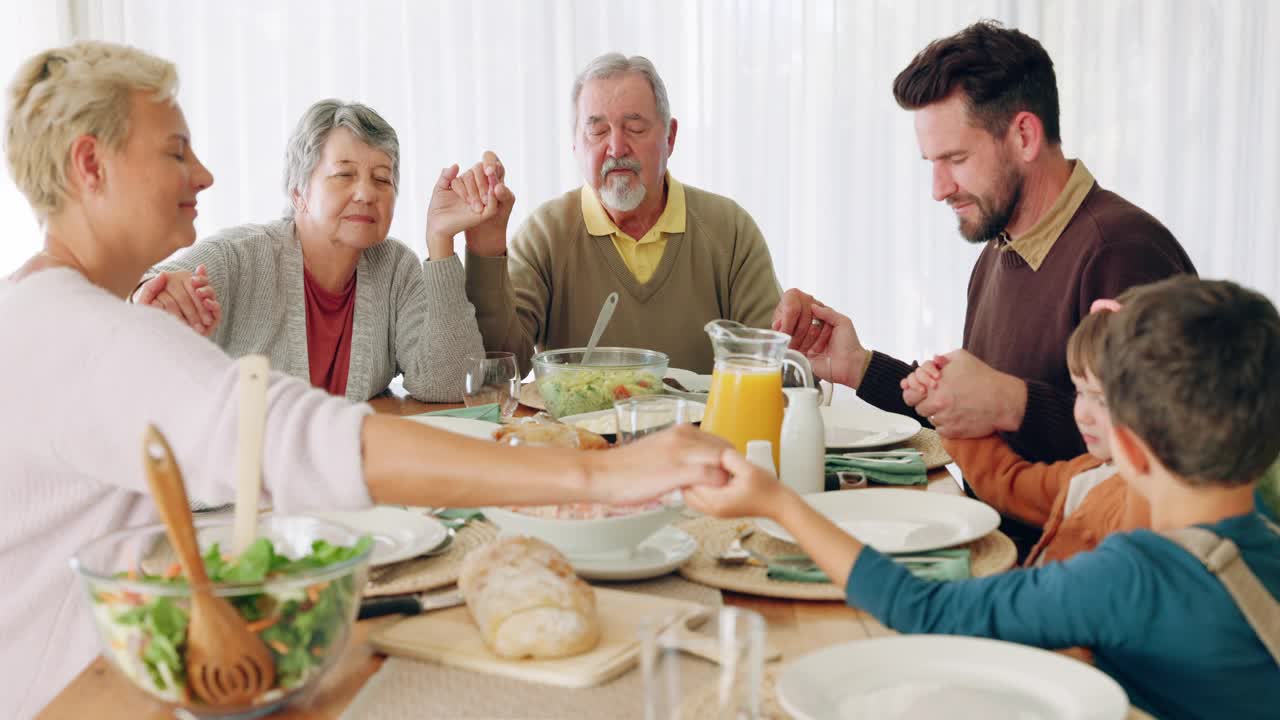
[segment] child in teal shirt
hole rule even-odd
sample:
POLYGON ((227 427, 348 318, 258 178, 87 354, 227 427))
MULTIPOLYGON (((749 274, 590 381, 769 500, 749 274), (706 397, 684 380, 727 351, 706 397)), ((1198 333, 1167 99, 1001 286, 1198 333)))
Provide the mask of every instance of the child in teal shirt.
POLYGON ((723 461, 732 478, 723 486, 686 489, 685 500, 693 508, 719 516, 766 516, 785 526, 834 582, 844 584, 848 601, 900 632, 976 635, 1053 649, 1082 646, 1092 649, 1097 667, 1118 680, 1135 706, 1162 718, 1280 718, 1280 530, 1254 509, 1256 482, 1280 454, 1280 436, 1270 424, 1280 413, 1280 316, 1267 298, 1229 282, 1208 282, 1183 275, 1139 290, 1112 320, 1106 336, 1104 390, 1112 416, 1111 444, 1119 472, 1150 501, 1152 529, 1113 534, 1095 549, 1062 562, 981 579, 944 583, 921 580, 882 554, 849 536, 784 486, 728 450, 723 461), (1261 629, 1270 617, 1273 637, 1260 634, 1245 617, 1224 580, 1169 536, 1196 525, 1232 542, 1263 590, 1249 604, 1261 629))

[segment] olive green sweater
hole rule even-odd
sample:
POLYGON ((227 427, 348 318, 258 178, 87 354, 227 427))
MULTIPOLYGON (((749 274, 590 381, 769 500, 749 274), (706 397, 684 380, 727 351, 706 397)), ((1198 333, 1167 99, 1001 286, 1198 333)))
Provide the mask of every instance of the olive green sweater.
POLYGON ((669 354, 671 366, 709 374, 713 363, 712 347, 702 327, 711 319, 732 319, 754 327, 768 327, 781 294, 765 239, 749 214, 732 200, 686 185, 687 231, 669 236, 662 258, 650 281, 640 284, 630 272, 608 236, 592 236, 586 230, 578 188, 544 204, 532 214, 510 240, 507 257, 466 256, 466 286, 487 349, 514 351, 525 373, 531 356, 536 350, 583 346, 588 342, 601 305, 610 292, 617 291, 621 297, 599 345, 649 348, 669 354))

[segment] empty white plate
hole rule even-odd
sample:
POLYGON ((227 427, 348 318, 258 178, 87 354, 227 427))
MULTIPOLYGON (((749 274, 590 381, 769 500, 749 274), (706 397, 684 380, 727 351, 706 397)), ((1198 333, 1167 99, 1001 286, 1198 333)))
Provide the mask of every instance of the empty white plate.
POLYGON ((988 718, 1007 718, 1015 720, 1123 720, 1128 712, 1128 698, 1117 682, 1092 666, 1052 652, 997 640, 954 636, 908 635, 853 641, 814 652, 785 665, 778 677, 777 690, 782 708, 799 720, 945 718, 956 720, 984 720, 988 718))
POLYGON ((830 449, 848 450, 877 447, 909 439, 922 429, 920 423, 914 418, 881 410, 859 399, 855 398, 839 404, 820 408, 824 424, 826 446, 830 449))
MULTIPOLYGON (((567 416, 560 419, 562 423, 573 425, 604 436, 616 436, 618 426, 616 409, 609 409, 567 416)), ((695 400, 688 400, 689 422, 694 423, 700 423, 705 412, 706 404, 695 400)))
POLYGON ((368 510, 349 512, 314 512, 308 514, 344 525, 355 531, 373 537, 374 545, 370 562, 371 566, 385 565, 418 556, 437 548, 448 537, 448 529, 438 520, 422 513, 391 506, 379 506, 368 510))
MULTIPOLYGON (((988 505, 966 497, 906 489, 875 488, 808 494, 803 498, 819 512, 862 542, 886 553, 902 553, 919 552, 953 546, 981 538, 998 527, 1000 520, 999 514, 988 505)), ((757 519, 756 523, 766 533, 788 542, 796 542, 791 534, 772 520, 757 519)))
POLYGON ((639 580, 657 577, 672 572, 689 559, 697 549, 697 542, 687 533, 675 527, 667 526, 655 533, 631 550, 589 555, 568 555, 569 560, 577 574, 584 578, 605 581, 639 580))
POLYGON ((494 431, 500 428, 499 424, 475 419, 445 416, 419 415, 417 416, 406 416, 407 419, 454 433, 482 439, 492 440, 494 431))
POLYGON ((669 368, 664 376, 678 381, 687 391, 694 393, 708 393, 711 386, 712 376, 708 374, 699 374, 692 371, 678 368, 669 368))

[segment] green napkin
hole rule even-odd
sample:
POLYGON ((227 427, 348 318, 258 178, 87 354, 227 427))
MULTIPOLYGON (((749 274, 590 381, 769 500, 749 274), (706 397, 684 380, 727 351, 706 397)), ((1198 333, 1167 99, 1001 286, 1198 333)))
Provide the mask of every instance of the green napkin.
POLYGON ((473 508, 452 508, 440 510, 432 514, 436 517, 451 520, 462 520, 468 522, 484 518, 481 510, 473 508))
POLYGON ((501 409, 497 403, 422 413, 420 416, 443 416, 467 418, 496 423, 500 423, 501 415, 501 409))
POLYGON ((927 469, 920 451, 912 449, 901 449, 886 451, 831 454, 825 455, 825 474, 830 475, 845 472, 861 475, 873 482, 897 485, 914 485, 927 483, 927 469))
MULTIPOLYGON (((967 548, 938 550, 927 552, 904 554, 903 558, 931 558, 927 561, 900 560, 892 555, 887 556, 901 564, 916 576, 927 580, 942 581, 967 579, 971 577, 970 570, 970 552, 967 548)), ((809 559, 805 556, 781 556, 771 559, 767 573, 770 579, 785 581, 818 583, 830 581, 823 571, 811 561, 806 565, 801 561, 809 559)))

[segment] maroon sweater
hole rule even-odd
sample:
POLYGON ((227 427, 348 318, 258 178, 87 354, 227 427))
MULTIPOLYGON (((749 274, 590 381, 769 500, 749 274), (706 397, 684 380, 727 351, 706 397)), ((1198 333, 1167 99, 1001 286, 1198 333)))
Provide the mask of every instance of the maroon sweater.
MULTIPOLYGON (((1032 269, 1015 251, 1001 251, 997 241, 988 242, 974 266, 969 285, 963 347, 993 368, 1027 380, 1028 400, 1022 427, 1004 436, 1014 450, 1031 462, 1048 462, 1069 459, 1084 453, 1086 448, 1073 419, 1074 390, 1066 365, 1066 341, 1095 298, 1113 298, 1126 289, 1177 274, 1197 272, 1186 252, 1161 223, 1139 208, 1095 183, 1037 271, 1032 269)), ((861 398, 885 410, 919 417, 903 400, 899 382, 916 367, 876 351, 857 393, 861 398)))

